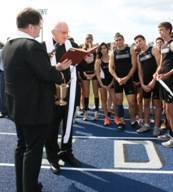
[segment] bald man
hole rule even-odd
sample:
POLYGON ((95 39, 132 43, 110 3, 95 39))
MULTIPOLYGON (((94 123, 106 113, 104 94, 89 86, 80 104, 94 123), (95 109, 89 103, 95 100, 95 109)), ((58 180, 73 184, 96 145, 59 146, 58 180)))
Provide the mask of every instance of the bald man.
MULTIPOLYGON (((77 83, 76 66, 72 65, 67 69, 62 72, 64 79, 64 83, 68 84, 69 88, 68 89, 66 98, 64 100, 66 101, 66 105, 55 104, 55 115, 53 125, 53 132, 49 135, 49 139, 47 140, 46 147, 47 157, 51 167, 52 172, 56 174, 59 172, 59 166, 58 162, 60 158, 66 163, 67 163, 74 167, 80 167, 80 162, 74 156, 72 152, 72 125, 75 108, 75 103, 77 83), (58 134, 60 129, 60 123, 62 128, 61 134, 62 132, 61 145, 59 146, 57 142, 58 138, 58 134)), ((52 31, 52 39, 46 42, 47 51, 51 56, 51 64, 53 65, 58 62, 62 56, 66 51, 72 47, 75 47, 76 44, 74 44, 68 40, 68 34, 69 30, 68 25, 64 22, 57 23, 52 31), (55 50, 55 54, 52 54, 52 50, 55 50)))

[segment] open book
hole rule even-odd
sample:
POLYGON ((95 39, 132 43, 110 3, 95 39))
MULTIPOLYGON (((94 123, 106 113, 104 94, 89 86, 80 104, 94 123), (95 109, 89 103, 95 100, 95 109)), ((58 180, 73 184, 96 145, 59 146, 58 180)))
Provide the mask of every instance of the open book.
POLYGON ((78 48, 72 48, 67 51, 60 59, 60 62, 64 61, 66 59, 72 60, 72 65, 79 64, 87 55, 91 55, 90 54, 95 52, 98 46, 94 46, 96 47, 91 48, 88 50, 86 50, 78 48))

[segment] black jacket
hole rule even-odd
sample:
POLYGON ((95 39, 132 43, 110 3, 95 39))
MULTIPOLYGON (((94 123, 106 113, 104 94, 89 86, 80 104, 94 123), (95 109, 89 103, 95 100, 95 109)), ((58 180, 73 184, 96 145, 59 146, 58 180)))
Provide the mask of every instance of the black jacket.
POLYGON ((54 83, 62 83, 61 75, 55 68, 51 66, 49 58, 46 52, 43 48, 40 43, 36 41, 31 39, 22 38, 18 39, 11 40, 5 45, 3 53, 4 66, 5 76, 5 87, 7 98, 7 104, 9 115, 16 123, 29 124, 47 124, 51 122, 53 118, 54 92, 54 83))

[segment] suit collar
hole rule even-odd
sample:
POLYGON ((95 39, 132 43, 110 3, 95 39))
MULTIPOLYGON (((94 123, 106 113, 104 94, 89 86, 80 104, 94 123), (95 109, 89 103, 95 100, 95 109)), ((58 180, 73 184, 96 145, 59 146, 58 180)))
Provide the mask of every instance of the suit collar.
POLYGON ((37 40, 33 38, 33 37, 26 33, 22 31, 17 31, 16 33, 11 36, 8 40, 8 41, 16 39, 20 39, 18 38, 22 39, 21 38, 27 39, 31 39, 37 41, 37 40))

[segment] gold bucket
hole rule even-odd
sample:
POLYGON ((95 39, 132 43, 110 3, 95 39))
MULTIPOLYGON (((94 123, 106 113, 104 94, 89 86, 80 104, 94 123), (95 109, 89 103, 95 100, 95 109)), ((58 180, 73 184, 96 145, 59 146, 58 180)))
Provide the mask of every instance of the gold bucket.
POLYGON ((64 101, 64 100, 66 97, 68 92, 69 84, 64 83, 60 85, 56 84, 55 83, 56 89, 56 93, 55 97, 56 99, 55 104, 59 106, 63 106, 67 105, 67 101, 64 101))

